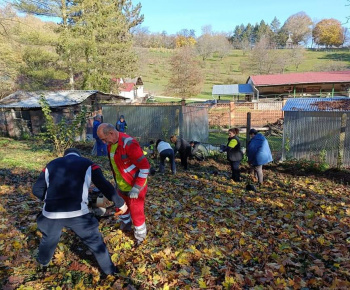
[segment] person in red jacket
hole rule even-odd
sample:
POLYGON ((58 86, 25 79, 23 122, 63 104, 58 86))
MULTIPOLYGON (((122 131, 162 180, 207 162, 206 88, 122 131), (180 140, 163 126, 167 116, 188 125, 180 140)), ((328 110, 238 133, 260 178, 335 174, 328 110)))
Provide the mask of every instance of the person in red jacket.
POLYGON ((146 227, 144 210, 145 198, 147 190, 147 177, 149 173, 150 165, 139 144, 134 138, 122 132, 118 132, 112 124, 102 123, 98 128, 97 133, 100 139, 107 144, 107 148, 110 164, 118 189, 118 193, 125 201, 128 207, 128 211, 122 215, 119 216, 121 220, 121 229, 124 231, 131 231, 132 223, 134 226, 134 235, 139 246, 146 237, 147 231, 146 227))

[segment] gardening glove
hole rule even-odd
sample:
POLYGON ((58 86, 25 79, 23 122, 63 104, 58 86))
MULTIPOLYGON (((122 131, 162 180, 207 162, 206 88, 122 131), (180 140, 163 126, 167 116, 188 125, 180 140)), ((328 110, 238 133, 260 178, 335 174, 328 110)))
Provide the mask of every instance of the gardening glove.
POLYGON ((137 199, 140 192, 140 190, 138 188, 134 187, 130 190, 129 195, 129 197, 132 198, 136 199, 136 197, 137 199))
POLYGON ((116 206, 116 211, 115 216, 123 215, 128 209, 127 205, 126 204, 125 202, 124 205, 122 207, 118 208, 116 206))

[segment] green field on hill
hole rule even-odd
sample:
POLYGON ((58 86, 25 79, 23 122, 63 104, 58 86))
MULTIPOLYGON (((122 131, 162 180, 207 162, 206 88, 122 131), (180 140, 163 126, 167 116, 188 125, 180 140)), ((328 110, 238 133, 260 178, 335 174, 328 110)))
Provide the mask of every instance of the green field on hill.
MULTIPOLYGON (((247 72, 242 73, 240 67, 242 60, 248 59, 248 54, 244 55, 242 50, 232 50, 229 55, 222 59, 218 57, 214 56, 203 61, 199 58, 201 64, 202 72, 204 76, 204 82, 202 92, 198 95, 192 97, 205 100, 212 99, 212 89, 213 85, 228 84, 242 84, 246 82, 250 74, 247 72)), ((144 83, 144 90, 154 96, 167 96, 166 87, 171 73, 170 60, 175 50, 163 49, 138 49, 140 64, 139 74, 142 78, 144 83)), ((304 59, 297 71, 293 65, 287 67, 284 73, 315 71, 319 71, 319 68, 334 67, 334 64, 350 67, 350 49, 337 49, 325 51, 306 50, 304 59)), ((171 101, 171 99, 160 98, 156 98, 156 101, 171 101)), ((283 52, 283 49, 277 52, 283 52)), ((174 99, 176 102, 178 99, 174 99)))

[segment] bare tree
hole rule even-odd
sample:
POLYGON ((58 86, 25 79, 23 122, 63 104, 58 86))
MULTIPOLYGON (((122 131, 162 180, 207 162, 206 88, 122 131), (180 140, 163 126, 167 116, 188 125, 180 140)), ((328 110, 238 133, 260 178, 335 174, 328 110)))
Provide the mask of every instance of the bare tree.
POLYGON ((304 61, 305 57, 305 49, 301 47, 296 47, 294 48, 287 51, 289 51, 289 55, 291 63, 295 66, 296 71, 298 71, 299 65, 304 61))
POLYGON ((232 46, 229 41, 225 34, 217 34, 215 35, 213 35, 213 39, 216 45, 215 46, 215 51, 217 54, 221 59, 228 55, 233 47, 232 46))
POLYGON ((184 98, 187 98, 191 96, 196 95, 201 92, 203 81, 203 75, 202 77, 200 66, 193 49, 190 47, 184 47, 178 50, 173 56, 171 60, 171 75, 167 86, 168 92, 176 96, 180 96, 184 98))
POLYGON ((283 73, 286 67, 290 64, 290 59, 286 51, 280 51, 275 49, 271 49, 271 44, 268 38, 261 38, 251 51, 247 59, 247 60, 242 61, 240 67, 242 71, 249 72, 253 74, 260 74, 283 73))
POLYGON ((299 12, 289 17, 286 21, 283 26, 283 30, 287 31, 291 36, 293 43, 293 45, 297 45, 302 42, 306 44, 308 40, 311 36, 311 29, 312 21, 310 17, 304 12, 299 12))

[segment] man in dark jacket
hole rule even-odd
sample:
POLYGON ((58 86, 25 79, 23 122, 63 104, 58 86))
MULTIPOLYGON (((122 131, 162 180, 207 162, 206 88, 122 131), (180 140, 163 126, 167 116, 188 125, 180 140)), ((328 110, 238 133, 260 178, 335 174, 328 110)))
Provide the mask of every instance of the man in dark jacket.
POLYGON ((97 156, 106 156, 107 154, 107 148, 106 144, 104 144, 98 136, 97 133, 98 126, 100 125, 102 120, 102 116, 98 114, 98 115, 95 116, 93 124, 93 137, 96 141, 95 143, 97 156))
POLYGON ((191 147, 189 143, 185 140, 182 138, 176 138, 178 137, 174 135, 170 137, 170 141, 174 144, 175 144, 174 153, 174 157, 178 151, 180 153, 181 163, 181 164, 184 168, 186 171, 188 168, 188 158, 191 154, 191 147))
POLYGON ((118 215, 122 214, 128 209, 123 199, 117 195, 116 191, 112 184, 105 179, 99 166, 93 163, 91 160, 81 157, 80 152, 74 148, 69 148, 64 153, 64 157, 58 158, 48 163, 41 173, 33 188, 33 194, 45 203, 44 204, 42 211, 37 220, 38 228, 42 233, 37 260, 42 266, 46 267, 50 262, 60 238, 63 227, 73 230, 89 248, 94 255, 103 272, 107 275, 116 273, 117 269, 111 260, 109 253, 98 228, 98 220, 89 212, 88 203, 88 191, 91 181, 93 182, 108 199, 114 202, 116 209, 118 215))

